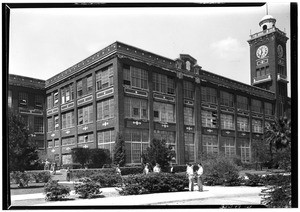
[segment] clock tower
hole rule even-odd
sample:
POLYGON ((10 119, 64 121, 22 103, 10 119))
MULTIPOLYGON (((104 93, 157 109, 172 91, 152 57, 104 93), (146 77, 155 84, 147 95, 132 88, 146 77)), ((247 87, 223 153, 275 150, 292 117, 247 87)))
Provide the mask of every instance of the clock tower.
POLYGON ((275 27, 276 19, 269 15, 265 15, 259 23, 261 30, 260 32, 250 35, 250 40, 248 40, 250 47, 250 57, 251 79, 251 85, 274 92, 276 97, 275 112, 277 116, 283 116, 288 106, 286 105, 287 99, 287 71, 286 48, 286 43, 288 39, 285 33, 275 27))

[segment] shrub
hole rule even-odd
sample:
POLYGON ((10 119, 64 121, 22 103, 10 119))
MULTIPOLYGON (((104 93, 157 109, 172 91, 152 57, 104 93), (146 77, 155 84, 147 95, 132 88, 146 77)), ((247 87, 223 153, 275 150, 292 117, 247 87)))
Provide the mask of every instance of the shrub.
POLYGON ((100 169, 75 169, 77 170, 71 169, 70 171, 72 180, 77 179, 78 179, 86 177, 89 177, 95 174, 101 173, 110 174, 115 174, 116 172, 115 168, 104 168, 100 169))
POLYGON ((58 180, 51 180, 46 185, 45 183, 44 190, 45 195, 46 193, 45 200, 49 201, 53 201, 62 200, 67 197, 70 193, 70 188, 67 186, 65 186, 58 184, 58 180))
POLYGON ((19 187, 23 187, 28 186, 28 184, 30 180, 30 175, 26 172, 14 171, 16 172, 12 172, 10 176, 12 181, 13 181, 17 184, 18 184, 19 187))
POLYGON ((186 174, 180 174, 160 173, 150 173, 146 175, 142 174, 129 176, 123 180, 123 186, 120 192, 121 195, 133 195, 150 193, 169 192, 181 191, 185 189, 188 185, 188 181, 185 175, 186 174))
POLYGON ((79 194, 79 197, 82 198, 93 198, 98 197, 101 195, 102 191, 100 191, 100 185, 93 181, 89 178, 82 178, 78 180, 82 183, 76 183, 74 187, 76 195, 77 194, 79 194))
POLYGON ((239 185, 240 183, 238 166, 235 164, 231 158, 223 157, 225 156, 220 155, 220 156, 213 158, 211 157, 204 161, 203 162, 204 171, 203 178, 204 184, 209 185, 239 185))
POLYGON ((108 149, 89 149, 89 162, 88 167, 91 168, 102 168, 104 164, 108 164, 111 163, 110 154, 108 149))
POLYGON ((248 186, 263 186, 264 184, 264 177, 260 175, 255 174, 245 173, 245 174, 248 178, 249 179, 245 180, 245 185, 248 186))
POLYGON ((121 170, 121 174, 124 175, 139 174, 143 173, 143 167, 139 166, 134 166, 136 167, 120 167, 121 170))
POLYGON ((176 173, 182 172, 186 172, 186 165, 173 165, 173 171, 176 173))
POLYGON ((118 186, 122 181, 122 180, 121 176, 115 173, 111 173, 107 172, 108 173, 96 173, 90 176, 90 177, 93 181, 98 182, 101 186, 102 187, 111 187, 118 186))
POLYGON ((30 172, 31 178, 35 180, 36 183, 43 182, 43 183, 47 183, 51 178, 52 177, 49 171, 36 171, 34 172, 30 172))
POLYGON ((65 169, 68 167, 71 169, 80 169, 81 168, 81 164, 77 163, 71 163, 69 164, 64 164, 63 163, 62 168, 65 169))

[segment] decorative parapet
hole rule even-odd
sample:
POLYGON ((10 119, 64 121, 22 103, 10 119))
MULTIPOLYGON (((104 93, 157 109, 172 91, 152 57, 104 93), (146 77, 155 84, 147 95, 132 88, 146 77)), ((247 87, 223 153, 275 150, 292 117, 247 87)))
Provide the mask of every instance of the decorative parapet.
POLYGON ((255 40, 264 36, 267 36, 272 34, 273 33, 279 33, 277 34, 281 36, 278 36, 279 38, 286 42, 289 39, 286 37, 286 33, 282 32, 282 31, 275 27, 273 27, 268 29, 267 29, 257 33, 250 35, 250 40, 248 40, 249 45, 250 44, 254 42, 255 42, 255 40))

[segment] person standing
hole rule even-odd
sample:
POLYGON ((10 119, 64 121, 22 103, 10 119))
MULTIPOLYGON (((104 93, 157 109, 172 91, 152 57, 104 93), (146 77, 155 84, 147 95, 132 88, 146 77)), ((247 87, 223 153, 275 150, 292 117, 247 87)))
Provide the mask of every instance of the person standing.
POLYGON ((153 172, 156 173, 160 173, 161 171, 161 170, 160 166, 157 162, 156 165, 153 169, 153 172))
POLYGON ((69 181, 70 181, 70 176, 71 172, 70 174, 70 169, 71 168, 67 167, 66 174, 66 180, 69 181))
POLYGON ((194 176, 193 165, 189 164, 187 164, 186 174, 187 174, 189 182, 189 191, 193 191, 194 189, 194 176))
POLYGON ((119 163, 116 168, 116 173, 119 175, 121 175, 121 171, 119 165, 119 163))
POLYGON ((144 168, 143 173, 147 175, 149 172, 149 164, 147 162, 144 168))
POLYGON ((201 163, 199 163, 198 166, 197 175, 197 179, 198 191, 201 192, 203 191, 203 185, 202 178, 203 172, 203 168, 201 163))

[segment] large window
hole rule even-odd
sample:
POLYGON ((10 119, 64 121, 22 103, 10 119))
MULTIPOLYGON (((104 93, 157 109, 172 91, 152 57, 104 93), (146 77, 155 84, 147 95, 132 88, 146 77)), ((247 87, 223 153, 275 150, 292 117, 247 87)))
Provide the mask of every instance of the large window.
POLYGON ((230 137, 220 137, 221 140, 224 148, 225 150, 225 156, 228 157, 232 157, 236 155, 236 150, 234 138, 230 137))
POLYGON ((53 107, 53 103, 52 96, 53 95, 49 94, 47 96, 47 109, 51 109, 53 107))
POLYGON ((73 137, 69 137, 67 138, 62 138, 62 146, 74 145, 75 143, 75 138, 73 137))
POLYGON ((35 95, 35 109, 39 109, 42 110, 43 108, 43 104, 44 100, 43 96, 39 95, 35 95))
POLYGON ((253 112, 263 113, 262 112, 262 102, 258 100, 252 99, 251 104, 251 108, 253 112))
POLYGON ((220 91, 220 104, 225 106, 232 107, 233 107, 233 94, 223 91, 220 91))
POLYGON ((237 108, 240 109, 245 110, 249 110, 248 102, 248 98, 243 96, 237 95, 237 108))
POLYGON ((90 76, 85 77, 78 81, 77 82, 77 98, 79 98, 83 96, 91 93, 93 88, 93 80, 92 75, 88 75, 90 76))
POLYGON ((80 80, 78 81, 77 82, 77 98, 79 98, 83 96, 83 82, 84 81, 80 80))
POLYGON ((149 132, 148 130, 134 129, 126 129, 125 132, 124 141, 125 139, 126 155, 126 159, 127 163, 140 163, 141 161, 141 156, 146 150, 148 146, 149 148, 149 132))
MULTIPOLYGON (((176 132, 168 131, 154 130, 154 139, 156 139, 160 141, 165 141, 167 146, 172 148, 172 149, 175 153, 176 156, 176 142, 175 144, 176 138, 176 132)), ((175 163, 176 161, 176 160, 174 157, 172 160, 172 163, 175 163)))
POLYGON ((194 84, 191 82, 187 81, 183 81, 184 97, 185 98, 194 99, 194 84))
POLYGON ((19 95, 19 106, 22 107, 27 107, 28 105, 28 94, 26 93, 20 92, 19 95))
POLYGON ((34 117, 34 132, 37 133, 44 133, 43 117, 34 117))
POLYGON ((271 103, 265 102, 265 108, 264 106, 265 114, 266 115, 274 115, 273 105, 271 103))
POLYGON ((144 119, 148 120, 148 101, 143 99, 139 99, 135 98, 125 97, 124 105, 125 113, 125 117, 127 118, 144 119))
POLYGON ((60 129, 59 118, 58 114, 57 116, 56 114, 54 117, 54 130, 56 131, 60 129))
POLYGON ((209 155, 218 155, 219 151, 218 144, 217 136, 206 135, 202 135, 203 150, 204 152, 205 153, 209 155))
POLYGON ((53 131, 53 118, 52 117, 48 117, 47 120, 48 124, 48 128, 47 132, 49 132, 53 131))
POLYGON ((79 145, 81 143, 89 143, 94 142, 94 134, 92 133, 86 133, 88 134, 83 134, 78 136, 78 141, 79 145))
POLYGON ((240 145, 241 153, 241 162, 246 163, 250 163, 251 160, 250 155, 251 155, 250 152, 250 143, 248 139, 241 139, 238 141, 242 144, 240 145))
POLYGON ((94 122, 93 121, 93 106, 91 105, 87 106, 86 106, 78 109, 78 125, 90 123, 94 122))
POLYGON ((73 100, 74 99, 73 84, 74 83, 70 84, 62 88, 61 89, 61 104, 63 104, 73 100))
POLYGON ((249 131, 249 119, 245 117, 237 117, 237 130, 240 131, 249 131))
POLYGON ((175 115, 175 106, 171 104, 162 103, 158 102, 154 102, 154 108, 153 106, 154 114, 154 121, 167 122, 172 122, 172 123, 176 122, 175 115))
POLYGON ((262 125, 262 120, 256 119, 252 119, 252 131, 256 133, 261 133, 263 132, 262 125))
POLYGON ((58 95, 58 91, 55 91, 53 97, 54 95, 54 101, 53 106, 56 107, 58 106, 59 99, 58 95))
POLYGON ((86 78, 87 82, 86 81, 87 87, 87 94, 91 93, 93 89, 93 79, 91 74, 90 76, 89 76, 86 78))
POLYGON ((194 119, 194 109, 189 107, 184 107, 184 124, 187 125, 193 125, 195 124, 194 119))
POLYGON ((175 94, 175 83, 173 78, 169 77, 166 75, 159 74, 157 73, 153 73, 153 83, 154 87, 153 90, 159 92, 169 94, 175 94))
POLYGON ((114 109, 114 99, 112 98, 108 99, 106 99, 99 102, 97 102, 97 120, 101 120, 106 119, 113 118, 115 114, 114 109))
POLYGON ((203 110, 201 111, 202 121, 202 125, 203 127, 207 127, 216 128, 217 126, 217 125, 213 123, 213 120, 217 119, 215 118, 217 117, 213 117, 213 113, 217 114, 216 113, 218 112, 207 111, 203 110))
POLYGON ((97 91, 108 87, 113 86, 113 64, 102 69, 96 73, 96 87, 97 91))
POLYGON ((221 129, 226 129, 233 130, 235 129, 234 124, 234 117, 233 115, 225 114, 221 114, 221 129))
POLYGON ((203 102, 211 103, 216 104, 217 104, 217 93, 216 89, 208 87, 201 87, 201 97, 203 102))
POLYGON ((108 129, 110 130, 100 131, 97 134, 98 149, 99 148, 108 149, 110 153, 111 156, 111 158, 114 152, 113 150, 114 150, 115 141, 116 137, 115 132, 113 129, 108 129))
POLYGON ((62 116, 62 129, 73 127, 75 126, 75 122, 74 111, 70 111, 72 112, 63 113, 62 116))
POLYGON ((185 157, 186 161, 191 162, 195 162, 195 153, 194 149, 195 147, 194 138, 194 134, 192 133, 184 133, 185 141, 185 157))

